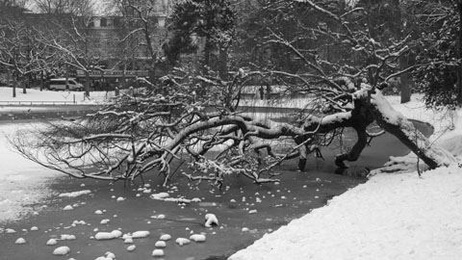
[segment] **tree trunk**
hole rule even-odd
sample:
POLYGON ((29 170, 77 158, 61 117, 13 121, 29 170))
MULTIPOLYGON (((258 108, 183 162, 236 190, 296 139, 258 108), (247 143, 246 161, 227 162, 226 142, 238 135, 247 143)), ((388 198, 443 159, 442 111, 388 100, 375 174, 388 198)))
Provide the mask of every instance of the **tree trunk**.
MULTIPOLYGON (((411 98, 411 86, 413 85, 409 79, 409 73, 405 73, 401 75, 400 80, 401 78, 400 87, 400 98, 401 98, 400 102, 401 104, 409 102, 411 98)), ((399 57, 400 67, 402 69, 406 69, 408 66, 408 59, 407 55, 406 55, 399 57)))
POLYGON ((384 97, 378 89, 376 92, 371 95, 371 110, 378 124, 385 130, 396 137, 422 160, 432 169, 441 166, 447 166, 458 161, 457 159, 447 151, 436 144, 431 142, 418 130, 414 126, 411 122, 400 113, 395 110, 384 97))
POLYGON ((219 50, 219 62, 218 60, 219 72, 220 78, 223 80, 227 80, 228 72, 227 68, 228 58, 228 52, 226 47, 222 46, 221 46, 219 50))
POLYGON ((90 85, 89 87, 90 82, 90 78, 89 71, 87 70, 85 70, 85 77, 84 88, 85 92, 84 93, 84 97, 86 98, 90 97, 90 85))
MULTIPOLYGON (((456 54, 456 59, 460 61, 460 60, 462 56, 461 51, 462 53, 462 0, 458 0, 457 2, 457 6, 459 17, 459 31, 457 35, 456 54)), ((456 68, 456 74, 457 80, 456 84, 457 92, 457 100, 459 105, 462 105, 462 64, 461 66, 460 62, 456 68)))
POLYGON ((27 94, 27 87, 29 86, 30 82, 30 78, 28 75, 26 78, 26 81, 24 82, 22 90, 23 90, 23 94, 27 94))
POLYGON ((43 91, 44 87, 44 81, 45 83, 44 79, 44 75, 43 71, 41 71, 40 76, 40 91, 43 91))

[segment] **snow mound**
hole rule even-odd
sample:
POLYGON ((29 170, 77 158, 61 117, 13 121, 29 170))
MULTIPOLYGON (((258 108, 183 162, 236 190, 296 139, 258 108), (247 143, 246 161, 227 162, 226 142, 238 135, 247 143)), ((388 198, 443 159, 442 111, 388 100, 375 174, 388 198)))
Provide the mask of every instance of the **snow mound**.
POLYGON ((57 240, 52 238, 50 239, 46 242, 47 247, 48 246, 53 246, 57 244, 57 240))
POLYGON ((165 248, 167 246, 165 241, 158 241, 155 243, 155 247, 158 248, 165 248))
POLYGON ((5 230, 6 235, 7 234, 12 234, 17 232, 13 229, 9 228, 8 228, 6 229, 5 230))
POLYGON ((62 246, 57 248, 53 251, 53 255, 65 255, 69 254, 71 250, 70 249, 68 246, 62 246))
POLYGON ((65 211, 70 211, 74 209, 74 207, 70 205, 66 205, 63 209, 65 211))
POLYGON ((26 242, 27 241, 23 238, 22 237, 18 238, 15 242, 15 244, 25 244, 26 242))
POLYGON ((149 236, 150 234, 150 232, 148 231, 137 231, 131 234, 132 238, 136 239, 139 238, 145 238, 149 236))
POLYGON ((195 234, 191 235, 189 239, 196 242, 205 242, 206 240, 206 236, 202 234, 195 234))
POLYGON ((204 226, 207 227, 212 227, 214 225, 219 225, 218 219, 215 214, 211 213, 207 213, 205 216, 205 222, 204 226))
POLYGON ((122 236, 122 232, 118 230, 114 230, 111 232, 99 232, 94 236, 96 240, 109 240, 121 237, 122 236))
POLYGON ((161 249, 154 249, 152 253, 152 256, 155 257, 161 257, 165 256, 165 254, 163 250, 161 249))
POLYGON ((76 238, 76 236, 75 235, 63 234, 60 236, 60 240, 75 240, 76 238))
POLYGON ((191 241, 189 239, 180 237, 176 239, 175 242, 180 246, 186 245, 190 243, 191 241))
POLYGON ((134 245, 130 245, 127 247, 127 251, 131 252, 135 250, 136 248, 136 246, 134 245))
POLYGON ((161 193, 151 194, 150 197, 152 199, 159 200, 163 200, 169 197, 170 196, 169 193, 165 192, 159 192, 161 193))
POLYGON ((164 234, 160 236, 159 240, 166 241, 170 240, 172 237, 172 236, 168 234, 164 234))

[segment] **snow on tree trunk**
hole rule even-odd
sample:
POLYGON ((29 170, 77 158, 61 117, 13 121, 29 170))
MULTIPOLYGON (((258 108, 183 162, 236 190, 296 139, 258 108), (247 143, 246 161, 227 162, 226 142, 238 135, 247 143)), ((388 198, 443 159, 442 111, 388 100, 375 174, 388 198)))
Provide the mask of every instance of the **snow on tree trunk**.
POLYGON ((371 111, 374 115, 377 122, 383 129, 395 136, 421 159, 432 169, 441 166, 447 166, 457 162, 456 158, 446 150, 431 142, 418 130, 414 126, 412 123, 399 112, 395 110, 385 98, 379 90, 375 90, 375 93, 371 93, 371 111))

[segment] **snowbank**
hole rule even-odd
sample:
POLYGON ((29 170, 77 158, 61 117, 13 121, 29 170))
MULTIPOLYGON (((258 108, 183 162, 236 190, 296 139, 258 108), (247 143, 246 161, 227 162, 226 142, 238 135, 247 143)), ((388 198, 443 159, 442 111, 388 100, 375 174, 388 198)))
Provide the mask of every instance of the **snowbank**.
MULTIPOLYGON (((293 221, 273 233, 266 235, 252 245, 230 257, 231 260, 255 259, 428 259, 459 259, 462 254, 462 211, 460 207, 462 203, 462 170, 455 165, 448 168, 444 167, 425 172, 420 178, 415 171, 397 174, 379 174, 374 176, 367 182, 331 200, 327 206, 315 210, 301 218, 293 221)), ((447 149, 457 157, 462 158, 462 110, 455 111, 445 110, 426 110, 419 96, 414 95, 411 103, 399 104, 399 97, 388 97, 396 109, 409 118, 431 123, 435 128, 435 132, 431 139, 447 149)), ((408 160, 401 157, 394 160, 408 160)))
POLYGON ((462 211, 460 207, 462 200, 462 178, 459 167, 443 168, 428 172, 420 179, 416 173, 408 173, 400 175, 378 175, 362 185, 333 199, 328 205, 292 222, 273 233, 265 236, 246 249, 235 254, 230 259, 234 260, 243 259, 395 259, 458 259, 462 253, 462 211))

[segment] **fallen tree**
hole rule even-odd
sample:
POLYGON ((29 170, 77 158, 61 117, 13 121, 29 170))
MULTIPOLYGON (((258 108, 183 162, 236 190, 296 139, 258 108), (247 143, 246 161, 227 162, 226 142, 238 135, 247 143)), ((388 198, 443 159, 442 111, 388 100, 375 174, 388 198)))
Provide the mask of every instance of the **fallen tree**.
MULTIPOLYGON (((190 179, 204 179, 222 182, 224 175, 234 173, 243 174, 256 183, 277 181, 269 170, 284 160, 299 155, 300 147, 318 147, 325 144, 325 139, 337 129, 351 126, 356 132, 358 137, 355 145, 347 152, 336 157, 335 162, 339 167, 347 167, 345 162, 357 160, 372 135, 367 132, 367 128, 375 121, 384 129, 398 138, 432 168, 457 162, 455 158, 446 151, 431 143, 403 116, 392 108, 378 89, 362 83, 358 90, 346 95, 342 95, 331 101, 338 104, 343 103, 343 111, 320 116, 310 115, 298 124, 253 118, 240 112, 237 106, 234 111, 217 105, 223 101, 211 102, 206 96, 200 104, 194 95, 189 95, 169 93, 165 96, 153 93, 163 90, 149 90, 137 95, 125 94, 118 100, 96 113, 74 122, 52 123, 47 130, 39 132, 37 138, 31 139, 19 133, 13 142, 17 150, 27 158, 49 168, 60 171, 74 177, 113 180, 125 179, 132 180, 146 173, 158 171, 168 181, 176 171, 172 166, 174 161, 185 160, 197 169, 196 174, 184 173, 190 179), (279 142, 272 142, 268 140, 279 140, 289 138, 295 141, 283 154, 279 142)), ((177 83, 177 88, 184 86, 177 83)))

